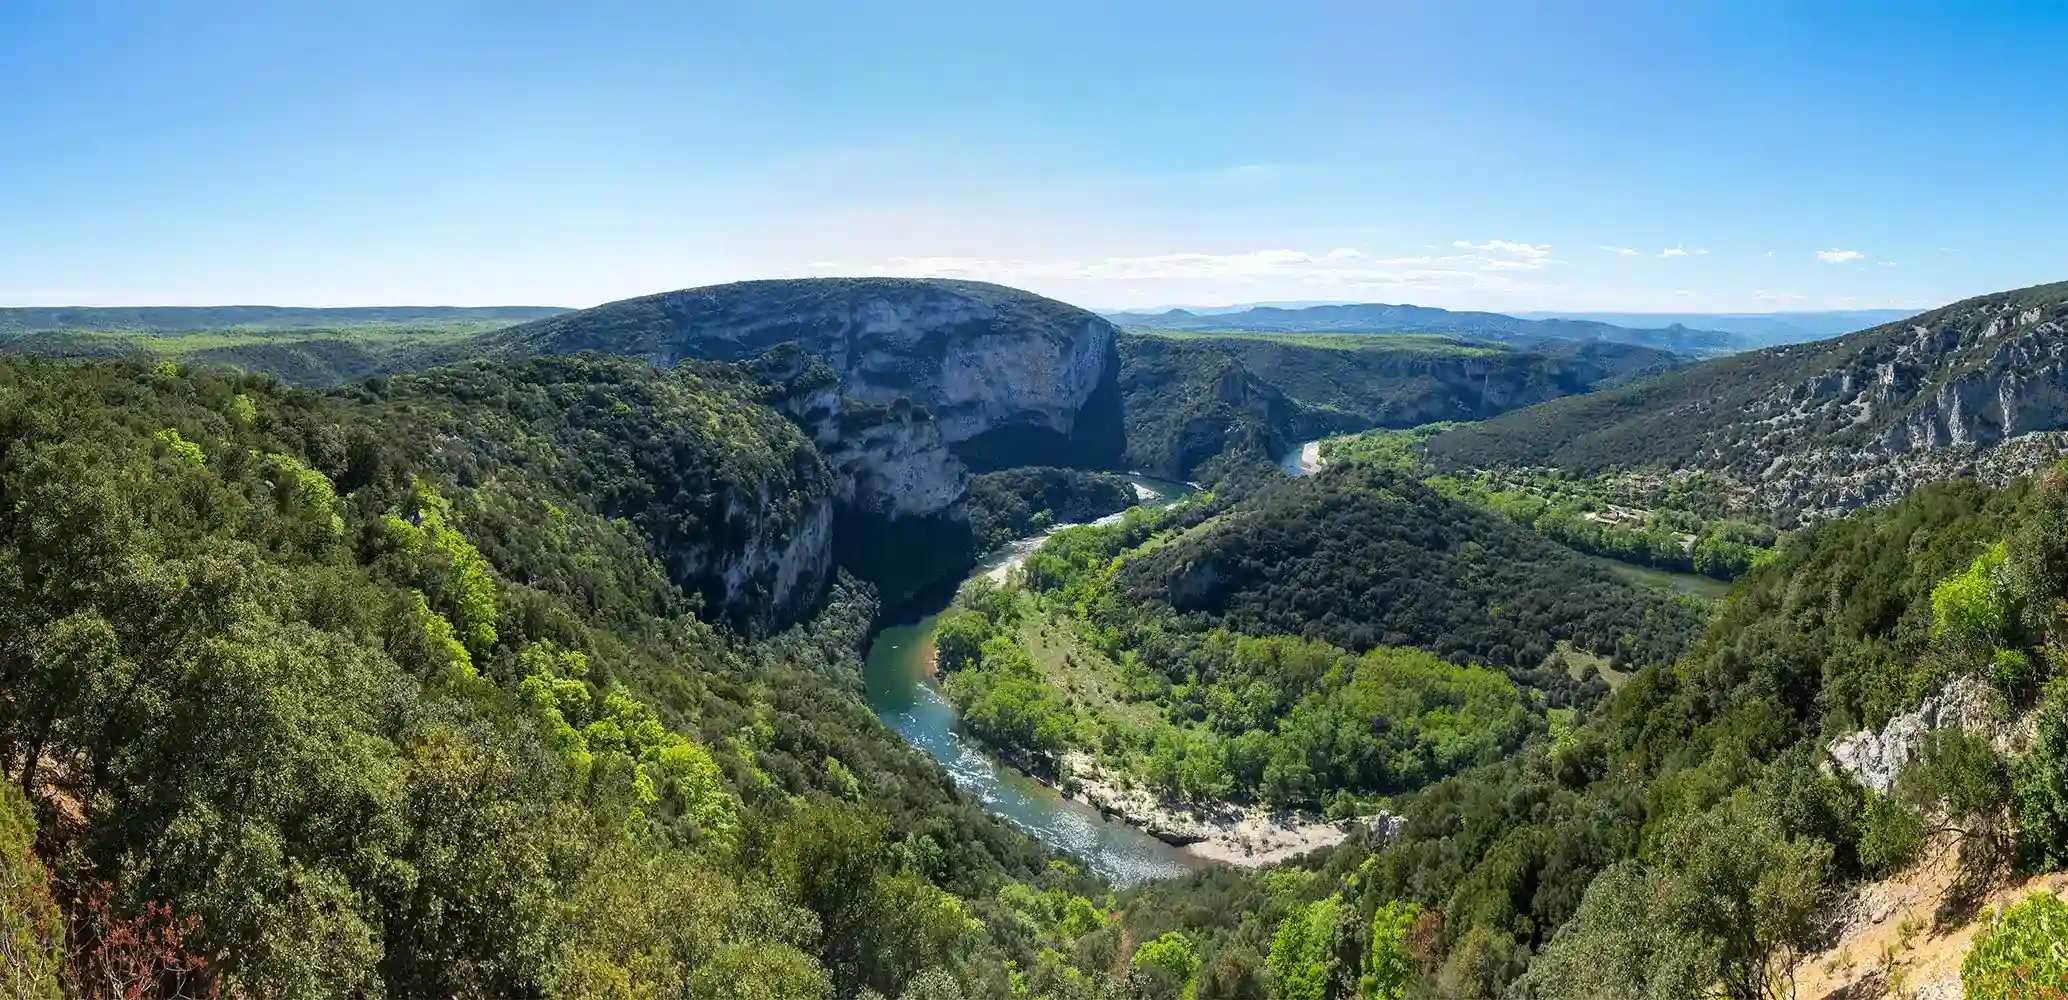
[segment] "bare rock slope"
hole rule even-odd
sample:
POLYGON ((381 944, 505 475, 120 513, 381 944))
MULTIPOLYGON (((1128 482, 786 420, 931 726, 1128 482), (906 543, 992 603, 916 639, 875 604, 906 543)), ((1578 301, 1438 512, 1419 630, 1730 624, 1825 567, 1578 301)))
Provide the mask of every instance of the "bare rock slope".
POLYGON ((1723 473, 1750 488, 1762 505, 1785 515, 1820 518, 1893 498, 1924 481, 1966 474, 1998 482, 2059 456, 2068 433, 2068 282, 1971 298, 1912 318, 1826 341, 1780 347, 1715 360, 1625 388, 1556 401, 1436 437, 1428 445, 1430 457, 1443 468, 1544 464, 1584 472, 1636 467, 1703 469, 1723 473))

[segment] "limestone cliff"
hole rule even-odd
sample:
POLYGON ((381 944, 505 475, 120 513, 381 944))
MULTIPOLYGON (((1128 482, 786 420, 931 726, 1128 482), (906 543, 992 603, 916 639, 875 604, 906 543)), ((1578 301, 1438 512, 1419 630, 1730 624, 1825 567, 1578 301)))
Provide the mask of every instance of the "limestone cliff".
POLYGON ((804 427, 834 472, 838 508, 833 535, 844 562, 878 581, 890 603, 971 557, 971 540, 962 502, 969 470, 1033 464, 1110 466, 1118 462, 1122 444, 1115 330, 1095 314, 1017 290, 976 282, 898 279, 798 279, 745 282, 645 296, 513 328, 498 335, 507 349, 519 353, 562 354, 590 350, 639 358, 666 368, 692 358, 755 365, 755 376, 776 387, 768 401, 804 427))
POLYGON ((1966 474, 1997 482, 2055 459, 2068 441, 2068 282, 1976 297, 1904 320, 1826 341, 1767 349, 1711 361, 1634 386, 1553 403, 1438 436, 1429 443, 1430 457, 1443 468, 1548 465, 1585 473, 1635 467, 1709 470, 1733 479, 1784 521, 1826 517, 1893 498, 1924 481, 1966 474))

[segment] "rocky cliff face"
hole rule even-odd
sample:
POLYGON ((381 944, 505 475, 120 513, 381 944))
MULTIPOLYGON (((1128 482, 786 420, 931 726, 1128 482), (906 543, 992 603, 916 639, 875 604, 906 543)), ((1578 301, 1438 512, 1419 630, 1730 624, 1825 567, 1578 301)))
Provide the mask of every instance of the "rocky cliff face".
POLYGON ((512 352, 557 354, 591 350, 636 357, 666 368, 691 358, 743 363, 766 357, 755 374, 776 387, 769 400, 806 430, 835 473, 838 508, 833 535, 844 561, 878 580, 892 603, 936 569, 968 560, 971 542, 962 501, 969 470, 1031 464, 1116 465, 1122 445, 1115 330, 1095 314, 1013 289, 973 282, 894 279, 802 279, 747 282, 646 296, 517 327, 499 336, 512 352))
POLYGON ((1994 738, 2008 738, 1998 702, 1986 685, 1972 677, 1960 677, 1926 698, 1918 710, 1893 717, 1881 730, 1864 729, 1844 735, 1830 742, 1828 749, 1833 766, 1862 786, 1882 795, 1890 793, 1903 766, 1933 732, 1956 727, 1984 733, 1994 738))
POLYGON ((1739 436, 1757 456, 1772 456, 1757 473, 1756 486, 1770 505, 1824 516, 1896 496, 1922 481, 1965 474, 2000 482, 2060 455, 2068 422, 2068 287, 2051 285, 2053 297, 2016 293, 1958 304, 1885 329, 1850 356, 1774 388, 1747 408, 1756 425, 1739 436))
POLYGON ((1924 481, 1964 474, 1998 482, 2056 458, 2068 439, 2068 282, 1988 295, 1832 340, 1768 349, 1707 362, 1642 384, 1550 404, 1432 439, 1429 455, 1441 468, 1544 464, 1587 473, 1616 468, 1700 469, 1723 474, 1747 489, 1757 504, 1787 519, 1820 519, 1893 498, 1924 481))

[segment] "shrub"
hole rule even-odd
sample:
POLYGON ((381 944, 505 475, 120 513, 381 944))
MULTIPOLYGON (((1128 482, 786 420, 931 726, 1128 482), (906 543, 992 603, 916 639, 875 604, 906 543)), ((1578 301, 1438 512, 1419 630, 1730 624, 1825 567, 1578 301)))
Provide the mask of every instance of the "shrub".
POLYGON ((2049 894, 2037 893, 1997 915, 1978 936, 1962 966, 1962 982, 1969 1000, 2037 1000, 2068 995, 2068 903, 2049 894))
POLYGON ((2005 559, 2005 546, 1999 542, 1979 556, 1963 571, 1940 582, 1931 591, 1932 621, 1929 632, 1931 639, 1958 653, 1992 649, 2001 637, 2008 619, 1998 576, 2005 559))
POLYGON ((0 994, 25 1000, 56 1000, 60 997, 59 972, 64 956, 62 919, 50 896, 47 873, 34 854, 35 824, 29 802, 12 783, 0 780, 0 994))
POLYGON ((1923 828, 1918 816, 1891 798, 1878 796, 1871 799, 1861 814, 1859 839, 1857 850, 1862 869, 1870 875, 1878 877, 1886 876, 1905 869, 1917 858, 1923 847, 1923 828))

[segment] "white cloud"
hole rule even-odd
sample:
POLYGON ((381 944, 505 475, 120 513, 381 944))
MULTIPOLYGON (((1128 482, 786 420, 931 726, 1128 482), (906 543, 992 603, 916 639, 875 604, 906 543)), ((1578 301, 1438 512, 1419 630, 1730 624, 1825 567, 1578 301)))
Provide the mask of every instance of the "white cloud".
POLYGON ((1689 256, 1689 251, 1678 247, 1662 250, 1657 256, 1661 258, 1676 258, 1689 256))
POLYGON ((1884 260, 1877 262, 1880 267, 1898 267, 1897 262, 1884 260))
POLYGON ((1457 248, 1477 250, 1486 253, 1497 253, 1525 259, 1547 259, 1551 253, 1551 245, 1522 243, 1500 240, 1492 240, 1477 244, 1464 240, 1457 240, 1452 245, 1457 248))
POLYGON ((1775 252, 1770 250, 1765 252, 1764 256, 1767 258, 1772 258, 1775 256, 1775 252))
POLYGON ((1633 248, 1610 245, 1601 245, 1599 249, 1614 254, 1626 256, 1635 256, 1641 252, 1633 248))
POLYGON ((1846 249, 1817 250, 1816 259, 1828 263, 1839 264, 1862 260, 1866 256, 1858 251, 1846 249))
POLYGON ((1288 283, 1306 287, 1349 287, 1395 285, 1473 290, 1497 290, 1517 287, 1508 274, 1539 271, 1551 262, 1549 246, 1495 241, 1479 244, 1456 242, 1466 253, 1377 258, 1355 247, 1340 247, 1320 254, 1282 248, 1223 254, 1189 252, 1089 260, 998 259, 956 256, 896 257, 869 264, 827 265, 850 273, 918 277, 964 277, 1010 283, 1070 282, 1120 285, 1145 282, 1190 281, 1230 282, 1242 285, 1288 283))

